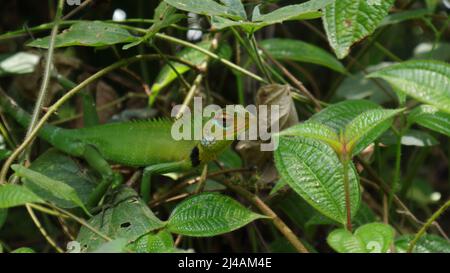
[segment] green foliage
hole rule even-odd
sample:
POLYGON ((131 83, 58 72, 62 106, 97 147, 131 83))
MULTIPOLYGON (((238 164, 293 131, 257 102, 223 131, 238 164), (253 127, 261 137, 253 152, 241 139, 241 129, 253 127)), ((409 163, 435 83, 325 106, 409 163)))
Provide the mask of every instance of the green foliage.
POLYGON ((60 183, 64 184, 62 191, 66 191, 68 196, 60 196, 57 191, 54 190, 53 184, 40 183, 38 180, 26 177, 23 180, 24 185, 43 199, 63 208, 71 208, 84 204, 88 201, 89 194, 93 191, 98 179, 87 169, 81 165, 72 158, 54 149, 50 149, 34 160, 30 166, 30 169, 60 183), (74 197, 74 201, 70 199, 74 197))
POLYGON ((176 13, 176 9, 164 2, 161 2, 159 6, 155 9, 155 13, 153 18, 154 22, 147 32, 145 36, 127 45, 123 46, 123 49, 126 50, 138 45, 145 41, 149 40, 157 33, 161 30, 181 20, 184 16, 176 13))
POLYGON ((435 107, 427 105, 422 105, 415 108, 408 116, 408 125, 416 124, 445 135, 450 136, 450 114, 440 111, 435 107))
POLYGON ((57 198, 66 201, 71 202, 75 205, 80 207, 89 215, 91 215, 79 197, 75 189, 68 185, 62 182, 48 177, 40 173, 24 167, 20 165, 13 165, 12 168, 15 172, 17 176, 33 181, 34 186, 39 187, 44 191, 49 192, 57 198))
MULTIPOLYGON (((66 6, 62 12, 63 19, 25 28, 15 22, 42 22, 58 13, 44 5, 35 5, 36 13, 24 15, 15 5, 9 6, 12 20, 0 23, 0 29, 17 29, 0 35, 1 48, 0 63, 0 162, 4 165, 0 173, 0 252, 23 253, 45 252, 138 253, 244 252, 306 252, 333 251, 341 253, 406 253, 415 237, 413 253, 450 253, 450 245, 444 233, 449 230, 447 194, 450 186, 448 175, 450 123, 450 49, 446 3, 439 0, 411 1, 377 0, 281 0, 259 1, 225 0, 139 0, 120 3, 128 18, 108 20, 118 1, 74 9, 75 17, 66 6), (145 148, 157 144, 151 133, 139 143, 116 135, 114 129, 87 142, 67 136, 85 135, 84 127, 139 118, 168 118, 174 105, 193 106, 194 97, 203 97, 203 104, 279 106, 279 115, 271 123, 258 109, 259 133, 268 122, 270 139, 236 141, 219 155, 204 153, 211 139, 194 140, 178 157, 179 141, 151 155, 145 148), (26 136, 29 117, 17 107, 28 110, 37 109, 38 126, 47 124, 34 140, 26 136), (169 169, 133 165, 127 160, 136 156, 151 157, 169 169), (111 158, 100 147, 104 140, 118 141, 109 147, 120 151, 111 158), (151 175, 151 183, 141 185, 142 168, 159 170, 151 175), (59 23, 54 52, 50 52, 51 29, 59 23), (277 145, 275 151, 261 151, 261 145, 271 141, 277 145), (140 55, 158 58, 149 65, 140 55), (45 67, 44 56, 51 56, 51 66, 45 67), (43 94, 44 105, 36 105, 36 98, 43 94), (136 192, 140 189, 151 194, 143 196, 136 192), (196 168, 198 159, 208 162, 196 168), (390 225, 379 223, 388 216, 390 225), (91 153, 82 153, 87 144, 91 153), (74 82, 68 88, 63 81, 74 82), (83 100, 88 95, 92 101, 83 100)), ((121 136, 138 134, 131 121, 121 129, 121 136)))
POLYGON ((372 33, 382 21, 388 13, 394 2, 394 0, 387 0, 371 3, 370 1, 362 0, 340 0, 334 2, 325 8, 324 12, 323 21, 327 36, 331 46, 334 50, 338 58, 341 59, 349 55, 350 47, 354 44, 372 33))
POLYGON ((341 73, 346 73, 344 66, 332 55, 326 51, 314 45, 304 42, 296 40, 286 39, 268 39, 260 42, 260 46, 263 48, 276 59, 283 60, 289 60, 308 63, 311 63, 324 66, 341 73))
POLYGON ((32 248, 24 247, 20 248, 19 248, 11 252, 11 253, 22 254, 29 254, 36 253, 32 248))
POLYGON ((233 231, 259 218, 264 218, 264 216, 254 213, 244 207, 232 198, 215 193, 203 193, 192 197, 179 204, 173 211, 168 221, 167 227, 170 232, 188 236, 201 237, 213 236, 233 231))
POLYGON ((380 223, 371 223, 359 227, 353 234, 347 230, 343 229, 338 229, 333 231, 328 235, 327 240, 328 244, 336 251, 340 253, 385 253, 388 251, 394 240, 394 229, 388 225, 380 223))
MULTIPOLYGON (((131 243, 143 235, 163 227, 165 224, 155 216, 145 203, 140 199, 135 191, 129 188, 123 188, 114 194, 111 207, 104 207, 99 213, 89 220, 89 224, 100 232, 109 237, 115 239, 125 239, 127 243, 131 243)), ((106 241, 91 230, 83 226, 80 230, 77 240, 81 245, 83 251, 91 251, 97 249, 106 241)))
POLYGON ((23 186, 16 185, 10 184, 5 185, 0 185, 0 209, 3 209, 18 206, 24 205, 28 203, 40 203, 45 202, 31 191, 23 186))
POLYGON ((266 14, 262 14, 258 6, 255 7, 252 13, 251 21, 247 21, 247 16, 242 4, 239 0, 222 0, 223 5, 211 0, 190 0, 186 1, 176 0, 164 0, 168 3, 181 10, 205 15, 212 16, 212 24, 214 28, 219 29, 236 26, 240 27, 250 33, 254 32, 263 27, 285 21, 292 20, 310 19, 320 17, 321 13, 319 11, 334 0, 311 0, 301 4, 286 6, 266 14))
POLYGON ((450 113, 450 65, 447 63, 437 61, 425 60, 416 60, 399 63, 382 69, 369 75, 371 77, 382 78, 390 83, 396 89, 414 98, 419 101, 433 106, 445 112, 450 113))
MULTIPOLYGON (((129 33, 129 31, 115 24, 107 23, 100 21, 94 21, 90 22, 80 22, 73 25, 66 31, 56 36, 55 47, 57 48, 62 47, 79 46, 102 47, 112 45, 131 42, 137 39, 129 33)), ((29 46, 43 48, 48 48, 50 37, 36 39, 27 45, 29 46)))
MULTIPOLYGON (((417 242, 415 247, 413 251, 415 253, 450 253, 450 243, 445 239, 436 235, 426 234, 417 242)), ((398 252, 402 253, 406 252, 410 243, 414 236, 410 235, 405 235, 397 238, 395 242, 396 248, 398 252)))
MULTIPOLYGON (((307 138, 295 137, 281 137, 278 149, 275 152, 275 159, 277 168, 283 180, 313 207, 326 216, 342 224, 346 223, 345 193, 344 189, 343 172, 343 167, 337 155, 329 146, 322 142, 317 140, 307 138)), ((360 205, 360 196, 358 176, 354 168, 352 167, 348 169, 348 175, 350 183, 350 190, 351 210, 353 216, 356 213, 360 205)))

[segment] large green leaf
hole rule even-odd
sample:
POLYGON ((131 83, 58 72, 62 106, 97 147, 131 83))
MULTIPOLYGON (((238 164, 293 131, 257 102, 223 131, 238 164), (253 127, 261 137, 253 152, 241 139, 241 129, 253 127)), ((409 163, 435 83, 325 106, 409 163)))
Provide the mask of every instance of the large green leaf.
POLYGON ((221 29, 234 26, 238 26, 250 33, 254 32, 266 26, 290 20, 297 20, 317 18, 321 16, 320 10, 335 1, 333 0, 312 0, 296 5, 288 5, 266 14, 261 14, 259 6, 256 6, 253 12, 252 21, 240 20, 231 20, 231 19, 219 16, 214 16, 212 19, 212 24, 214 28, 221 29))
MULTIPOLYGON (((89 220, 89 224, 99 231, 113 239, 125 238, 129 244, 140 237, 152 231, 163 227, 165 223, 158 219, 143 201, 139 198, 137 193, 133 189, 124 187, 119 192, 115 193, 111 204, 108 204, 106 208, 89 220)), ((91 251, 96 249, 106 241, 87 228, 83 226, 80 231, 76 240, 80 242, 83 251, 91 251)))
POLYGON ((10 167, 15 171, 16 175, 22 178, 26 178, 28 180, 33 181, 35 185, 48 192, 50 192, 56 197, 63 200, 71 202, 76 205, 80 207, 89 215, 90 215, 83 202, 82 202, 74 188, 62 182, 48 177, 40 173, 24 167, 24 166, 16 164, 10 167))
POLYGON ((320 140, 326 143, 332 147, 335 151, 339 151, 342 145, 341 145, 338 134, 329 127, 315 122, 305 122, 291 127, 283 131, 278 134, 280 136, 296 136, 317 139, 315 140, 320 140))
POLYGON ((328 244, 336 251, 340 253, 386 253, 393 242, 395 230, 388 225, 380 223, 371 223, 362 226, 357 229, 354 234, 350 233, 348 230, 340 229, 335 230, 328 235, 327 240, 328 244))
MULTIPOLYGON (((94 174, 87 169, 82 167, 79 163, 72 158, 54 149, 50 149, 33 161, 29 168, 34 171, 42 174, 54 180, 56 180, 68 185, 75 190, 80 199, 84 204, 88 201, 90 194, 94 189, 98 182, 94 174)), ((53 203, 58 206, 64 208, 71 208, 79 206, 72 201, 64 199, 57 196, 53 190, 53 188, 45 188, 36 181, 31 179, 23 179, 24 185, 43 199, 53 203)))
MULTIPOLYGON (((413 253, 450 253, 450 242, 444 238, 434 235, 428 234, 424 234, 418 241, 413 249, 413 253)), ((414 238, 414 235, 405 235, 396 239, 395 243, 397 252, 402 253, 406 252, 412 239, 414 238)))
POLYGON ((24 205, 27 203, 43 203, 44 201, 27 188, 23 186, 16 185, 10 184, 0 186, 0 209, 3 209, 18 206, 24 205))
POLYGON ((266 217, 255 213, 245 208, 232 198, 216 193, 202 193, 194 196, 180 203, 173 211, 168 221, 167 227, 170 232, 190 236, 200 237, 213 236, 233 231, 257 219, 266 217))
POLYGON ((339 59, 343 58, 348 55, 351 46, 355 43, 361 40, 372 33, 382 21, 388 13, 394 2, 394 0, 385 0, 372 2, 365 0, 339 0, 330 5, 325 8, 323 19, 324 26, 331 46, 339 59))
POLYGON ((370 101, 364 100, 349 100, 333 104, 312 116, 309 120, 310 121, 323 124, 328 126, 333 129, 337 134, 344 129, 346 125, 360 114, 368 110, 380 108, 380 106, 370 101))
POLYGON ((402 109, 398 110, 374 109, 362 113, 352 120, 346 127, 344 131, 344 136, 347 147, 348 150, 352 152, 352 155, 358 154, 361 151, 385 132, 391 126, 392 122, 394 116, 403 110, 402 109))
POLYGON ((291 60, 296 61, 316 64, 324 66, 334 70, 341 73, 346 73, 344 66, 332 55, 323 49, 311 44, 302 41, 289 39, 268 39, 260 42, 260 46, 262 47, 275 58, 281 60, 291 60))
POLYGON ((411 125, 415 123, 419 124, 419 125, 432 130, 448 136, 450 138, 450 114, 440 111, 436 108, 432 106, 426 105, 421 105, 413 110, 408 116, 408 124, 411 125))
POLYGON ((430 104, 445 112, 450 113, 450 65, 447 63, 437 61, 425 60, 413 60, 395 64, 370 74, 369 77, 382 78, 390 83, 396 89, 412 97, 421 102, 430 104))
MULTIPOLYGON (((345 224, 347 213, 345 203, 344 181, 343 176, 344 168, 335 152, 331 147, 324 143, 315 139, 296 137, 280 137, 278 149, 275 152, 275 158, 276 166, 283 180, 287 182, 294 190, 312 206, 324 215, 338 222, 345 224)), ((360 193, 358 176, 352 163, 349 163, 348 174, 350 193, 351 213, 355 216, 360 204, 360 193)))
POLYGON ((176 13, 177 10, 173 7, 162 1, 155 10, 154 16, 153 18, 154 22, 152 26, 148 29, 146 34, 141 38, 129 44, 123 46, 123 49, 127 50, 128 49, 148 40, 149 40, 157 33, 161 30, 181 20, 184 16, 176 13))
MULTIPOLYGON (((102 47, 122 43, 133 42, 136 38, 125 29, 118 25, 99 21, 95 21, 87 22, 83 22, 76 23, 67 30, 61 33, 56 36, 55 45, 56 48, 60 47, 79 46, 102 47)), ((49 42, 49 37, 39 38, 28 44, 28 46, 43 48, 48 48, 49 42)))

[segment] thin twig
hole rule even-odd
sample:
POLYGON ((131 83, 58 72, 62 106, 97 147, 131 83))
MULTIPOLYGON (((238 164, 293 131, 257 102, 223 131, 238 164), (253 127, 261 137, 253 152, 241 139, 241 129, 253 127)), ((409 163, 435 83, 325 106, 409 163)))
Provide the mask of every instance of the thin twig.
POLYGON ((65 1, 63 0, 59 0, 57 10, 54 21, 54 24, 52 29, 50 38, 48 51, 45 63, 45 68, 43 77, 42 81, 34 109, 32 114, 30 123, 26 134, 26 138, 30 136, 38 121, 48 92, 48 88, 52 72, 53 67, 53 58, 55 46, 56 36, 57 35, 65 1))
POLYGON ((64 252, 48 234, 36 216, 33 210, 28 203, 25 206, 32 220, 40 232, 47 241, 57 252, 62 253, 64 252))
POLYGON ((414 238, 410 243, 407 252, 410 253, 412 252, 415 246, 418 241, 425 233, 428 229, 435 221, 438 218, 450 207, 450 200, 449 200, 433 214, 421 228, 417 233, 414 238))

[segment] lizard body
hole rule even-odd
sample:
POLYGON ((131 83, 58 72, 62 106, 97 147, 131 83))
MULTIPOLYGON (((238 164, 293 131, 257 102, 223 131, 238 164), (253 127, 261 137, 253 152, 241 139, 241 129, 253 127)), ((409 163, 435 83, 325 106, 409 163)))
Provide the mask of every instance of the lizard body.
MULTIPOLYGON (((141 193, 145 201, 149 201, 150 185, 150 178, 152 174, 160 174, 178 171, 184 171, 201 166, 214 159, 231 144, 232 140, 215 140, 208 137, 208 141, 194 140, 173 140, 171 133, 173 121, 169 119, 156 119, 150 120, 120 122, 75 129, 66 129, 46 124, 39 132, 39 137, 45 140, 58 149, 70 155, 83 158, 96 170, 101 174, 104 179, 93 194, 90 206, 94 206, 103 195, 116 177, 109 166, 108 162, 118 163, 129 167, 145 167, 141 187, 141 193)), ((4 91, 0 90, 0 109, 10 115, 23 127, 28 127, 30 120, 30 115, 17 105, 4 91)), ((226 129, 225 124, 225 118, 239 113, 224 113, 209 120, 226 129)), ((233 126, 233 134, 237 135, 247 129, 233 126)))

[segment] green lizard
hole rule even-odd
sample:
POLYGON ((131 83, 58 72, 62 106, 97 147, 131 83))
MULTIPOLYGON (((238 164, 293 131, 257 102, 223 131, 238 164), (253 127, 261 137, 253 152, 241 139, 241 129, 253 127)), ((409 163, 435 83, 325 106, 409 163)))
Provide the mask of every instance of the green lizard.
MULTIPOLYGON (((173 172, 181 172, 202 166, 208 162, 215 159, 219 154, 231 144, 232 140, 218 140, 211 135, 204 135, 202 140, 173 140, 171 133, 173 121, 168 119, 159 119, 155 120, 148 120, 112 123, 77 129, 65 129, 46 124, 39 132, 39 137, 45 140, 58 149, 72 156, 83 158, 95 170, 102 176, 102 180, 91 194, 87 206, 91 208, 97 205, 112 183, 120 181, 122 177, 112 170, 108 162, 116 163, 132 167, 144 167, 141 185, 141 196, 147 202, 149 201, 151 178, 152 174, 163 174, 173 172)), ((208 124, 221 129, 224 134, 230 134, 234 137, 248 129, 248 112, 243 108, 235 108, 232 113, 228 113, 224 110, 212 118, 202 121, 202 125, 208 124), (235 124, 230 127, 230 120, 238 120, 239 116, 247 122, 242 126, 235 124)), ((23 127, 28 127, 31 117, 0 89, 0 109, 10 115, 23 127)))

